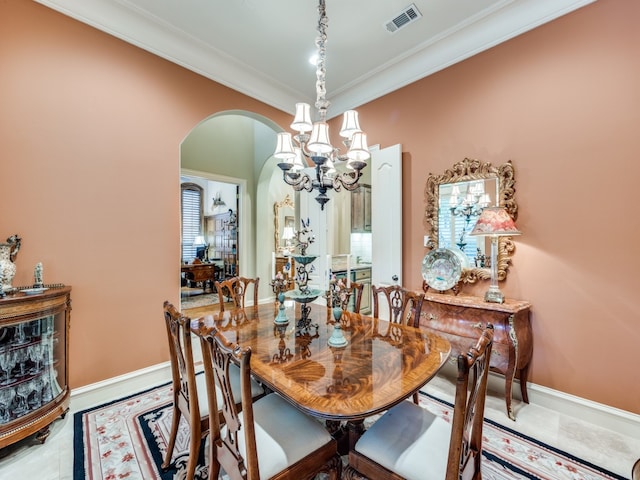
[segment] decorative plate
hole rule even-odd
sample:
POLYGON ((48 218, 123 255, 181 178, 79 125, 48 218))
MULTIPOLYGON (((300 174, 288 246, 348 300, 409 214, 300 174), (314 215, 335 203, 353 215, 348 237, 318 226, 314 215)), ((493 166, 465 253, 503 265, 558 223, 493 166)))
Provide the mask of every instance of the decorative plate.
POLYGON ((33 295, 40 294, 49 289, 47 288, 33 288, 29 289, 23 289, 20 291, 27 295, 33 295))
POLYGON ((451 246, 447 248, 459 257, 459 261, 460 259, 461 267, 462 269, 466 269, 470 268, 470 263, 469 259, 465 253, 459 247, 455 246, 451 246))
POLYGON ((444 291, 450 289, 457 284, 460 279, 462 270, 459 258, 455 253, 448 249, 444 248, 439 248, 428 253, 424 258, 422 264, 422 275, 429 287, 439 291, 444 291))

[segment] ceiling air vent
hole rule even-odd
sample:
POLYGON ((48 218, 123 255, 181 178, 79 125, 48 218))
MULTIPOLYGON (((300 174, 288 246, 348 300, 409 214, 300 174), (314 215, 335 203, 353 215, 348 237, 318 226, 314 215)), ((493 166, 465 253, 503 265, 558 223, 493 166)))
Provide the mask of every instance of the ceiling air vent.
POLYGON ((394 33, 400 29, 405 27, 411 23, 423 17, 415 5, 416 4, 412 4, 407 7, 401 12, 392 19, 384 24, 385 29, 390 33, 394 33))

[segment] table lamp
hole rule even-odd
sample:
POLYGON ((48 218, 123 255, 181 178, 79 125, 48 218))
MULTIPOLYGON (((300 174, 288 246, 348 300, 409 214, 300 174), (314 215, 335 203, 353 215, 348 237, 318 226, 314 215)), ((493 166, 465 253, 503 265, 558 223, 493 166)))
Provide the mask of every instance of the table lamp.
POLYGON ((193 244, 196 249, 196 258, 200 259, 201 261, 205 261, 207 256, 207 246, 203 235, 197 235, 194 240, 193 244))
POLYGON ((491 284, 484 297, 486 302, 497 303, 504 303, 504 296, 498 287, 497 268, 498 236, 513 236, 522 234, 518 230, 512 218, 504 207, 489 207, 484 208, 473 229, 470 235, 491 237, 491 255, 490 259, 491 277, 491 284))

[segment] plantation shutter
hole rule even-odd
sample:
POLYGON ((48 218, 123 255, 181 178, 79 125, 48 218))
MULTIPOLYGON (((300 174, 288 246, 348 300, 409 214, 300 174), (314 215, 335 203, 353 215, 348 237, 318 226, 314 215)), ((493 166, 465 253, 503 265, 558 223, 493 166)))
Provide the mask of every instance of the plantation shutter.
POLYGON ((202 235, 203 209, 202 199, 203 195, 202 188, 194 184, 182 184, 181 189, 181 200, 182 236, 181 240, 182 254, 182 262, 189 262, 196 257, 196 247, 194 244, 195 236, 202 235))

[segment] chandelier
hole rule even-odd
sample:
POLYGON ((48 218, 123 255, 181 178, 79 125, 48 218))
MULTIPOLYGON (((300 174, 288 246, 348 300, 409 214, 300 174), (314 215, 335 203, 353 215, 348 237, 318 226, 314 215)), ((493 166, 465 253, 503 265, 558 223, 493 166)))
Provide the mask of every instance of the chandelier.
POLYGON ((327 190, 332 189, 339 192, 341 188, 351 191, 356 189, 364 167, 370 156, 365 133, 360 129, 357 110, 349 110, 345 112, 340 133, 348 153, 344 154, 330 143, 328 125, 326 121, 327 110, 330 104, 326 97, 325 79, 326 75, 325 63, 326 59, 326 30, 328 23, 325 6, 325 0, 319 0, 318 36, 316 38, 317 53, 316 78, 316 101, 315 106, 318 110, 319 120, 312 124, 310 104, 297 103, 294 119, 290 127, 298 133, 293 135, 287 132, 278 133, 274 157, 283 160, 277 165, 283 170, 283 180, 297 191, 305 190, 311 193, 315 188, 319 192, 315 199, 320 203, 322 211, 328 201, 327 190), (305 168, 303 157, 312 161, 316 168, 312 174, 301 171, 305 168), (346 161, 346 168, 336 169, 336 165, 343 165, 346 161))
POLYGON ((451 195, 449 201, 449 206, 451 213, 454 217, 461 217, 464 221, 459 239, 456 244, 460 249, 464 251, 467 244, 466 236, 468 232, 472 219, 481 215, 483 211, 490 203, 490 199, 489 194, 484 191, 484 186, 482 180, 469 184, 466 195, 461 197, 461 193, 457 184, 452 187, 451 195))

